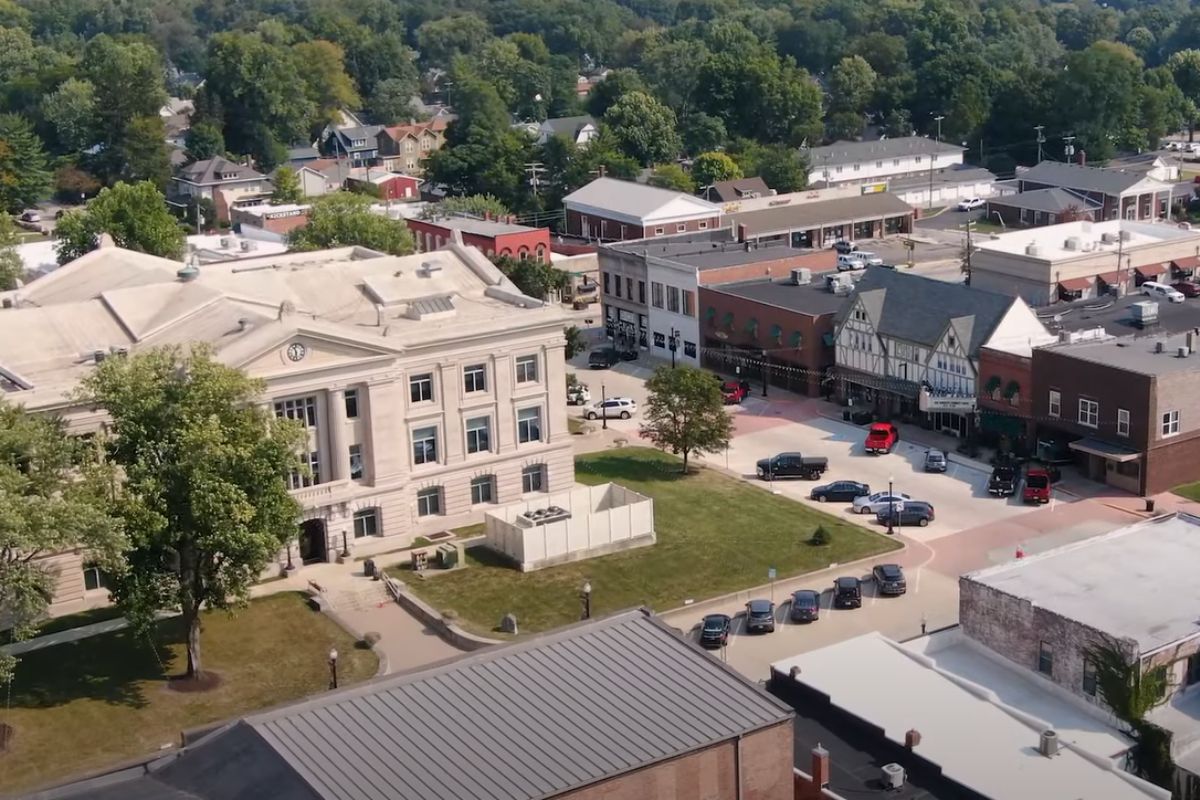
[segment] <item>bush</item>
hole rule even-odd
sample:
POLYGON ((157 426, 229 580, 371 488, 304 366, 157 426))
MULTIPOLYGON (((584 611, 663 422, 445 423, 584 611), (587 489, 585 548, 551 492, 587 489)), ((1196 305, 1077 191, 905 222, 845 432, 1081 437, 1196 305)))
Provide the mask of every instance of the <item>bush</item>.
POLYGON ((810 544, 814 546, 824 546, 830 544, 832 538, 828 531, 822 526, 818 526, 810 538, 810 544))
POLYGON ((361 649, 372 649, 382 638, 380 633, 372 631, 365 633, 358 644, 361 649))

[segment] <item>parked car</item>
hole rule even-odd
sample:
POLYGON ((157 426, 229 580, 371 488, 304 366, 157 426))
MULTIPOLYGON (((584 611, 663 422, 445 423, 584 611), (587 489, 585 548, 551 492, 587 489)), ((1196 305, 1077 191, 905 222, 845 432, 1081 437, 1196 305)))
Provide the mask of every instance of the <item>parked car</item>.
POLYGON ((745 381, 723 381, 720 386, 722 397, 725 404, 740 404, 745 397, 749 394, 749 384, 745 381))
POLYGON ((895 445, 900 439, 900 434, 895 425, 889 422, 877 422, 870 425, 865 442, 866 452, 871 454, 890 453, 895 445))
POLYGON ((900 507, 904 502, 912 499, 908 494, 894 492, 890 494, 884 490, 870 495, 858 497, 853 500, 853 509, 855 513, 864 514, 879 513, 887 509, 889 503, 900 507))
POLYGON ((606 369, 618 363, 620 359, 620 356, 615 348, 600 348, 590 351, 588 358, 588 367, 594 369, 606 369))
POLYGON ((568 405, 585 405, 592 401, 589 388, 587 384, 575 383, 568 386, 567 393, 567 399, 568 405))
POLYGON ((840 254, 848 254, 857 250, 857 245, 853 241, 847 240, 836 240, 832 246, 835 251, 840 254))
POLYGON ((814 590, 799 590, 792 593, 789 615, 791 622, 810 622, 819 620, 821 593, 814 590))
POLYGON ((873 252, 857 250, 853 252, 852 256, 864 262, 865 265, 870 266, 879 266, 883 264, 883 259, 873 252))
POLYGON ((816 487, 810 492, 810 498, 819 502, 835 501, 852 502, 858 498, 868 496, 870 492, 870 485, 853 481, 838 481, 816 487))
POLYGON ((759 632, 775 632, 775 620, 774 615, 775 605, 772 601, 764 599, 750 600, 746 605, 746 633, 759 632))
POLYGON ((1052 482, 1050 474, 1047 469, 1039 467, 1030 467, 1026 472, 1022 494, 1023 501, 1027 503, 1048 503, 1051 497, 1052 482))
POLYGON ((839 254, 837 257, 836 267, 838 272, 865 269, 866 263, 863 259, 859 258, 857 253, 839 254))
POLYGON ((619 351, 619 358, 623 361, 633 361, 639 359, 639 352, 637 348, 627 348, 619 351))
POLYGON ((722 614, 711 614, 703 617, 699 638, 699 644, 706 649, 717 649, 727 645, 732 621, 728 615, 722 614))
POLYGON ((861 581, 856 577, 845 577, 835 578, 833 604, 837 608, 861 608, 862 602, 861 581))
POLYGON ((1010 497, 1015 494, 1017 482, 1017 469, 1014 465, 1007 463, 1001 463, 994 467, 987 485, 987 490, 989 494, 1001 497, 1010 497))
POLYGON ((602 417, 628 419, 637 411, 637 404, 632 398, 624 397, 611 397, 595 403, 588 409, 585 416, 591 421, 602 417))
POLYGON ((943 451, 936 449, 928 449, 925 451, 924 464, 924 471, 927 473, 946 473, 948 465, 946 455, 943 451))
MULTIPOLYGON (((935 519, 934 507, 929 503, 921 501, 906 501, 906 502, 894 505, 891 514, 891 523, 893 527, 911 525, 926 526, 935 519)), ((876 514, 877 523, 888 525, 889 513, 886 506, 876 514)))
POLYGON ((872 573, 877 589, 878 594, 897 596, 906 594, 906 580, 902 568, 896 564, 883 564, 873 567, 872 573))
POLYGON ((961 200, 957 205, 957 211, 970 211, 984 206, 985 202, 983 198, 977 197, 972 197, 961 200))
POLYGON ((1187 298, 1191 298, 1200 296, 1200 285, 1189 281, 1183 281, 1171 284, 1171 288, 1181 293, 1187 298))
POLYGON ((812 480, 819 478, 826 470, 828 466, 828 459, 824 457, 807 457, 795 452, 779 454, 771 458, 759 460, 756 465, 758 478, 765 480, 796 477, 812 480))
POLYGON ((28 210, 20 215, 20 220, 26 222, 32 223, 41 221, 41 213, 37 210, 28 210))
POLYGON ((1165 299, 1170 302, 1175 303, 1182 303, 1185 299, 1185 295, 1181 292, 1173 288, 1169 285, 1153 281, 1147 281, 1141 284, 1140 289, 1141 294, 1148 296, 1155 299, 1165 299))

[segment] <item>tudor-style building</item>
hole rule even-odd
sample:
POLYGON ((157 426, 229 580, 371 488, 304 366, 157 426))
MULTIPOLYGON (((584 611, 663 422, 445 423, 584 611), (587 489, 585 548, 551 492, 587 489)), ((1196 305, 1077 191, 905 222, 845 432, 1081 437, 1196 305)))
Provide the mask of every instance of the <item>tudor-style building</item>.
MULTIPOLYGON (((279 564, 329 560, 340 554, 367 555, 397 548, 412 538, 479 520, 486 508, 534 493, 562 490, 573 483, 572 449, 566 422, 563 314, 558 308, 524 296, 478 250, 453 242, 446 249, 401 258, 356 248, 296 254, 198 267, 106 246, 5 297, 0 316, 0 394, 30 411, 61 415, 72 433, 86 434, 103 426, 103 416, 76 402, 71 390, 102 360, 165 345, 207 343, 220 360, 266 382, 262 403, 278 414, 301 421, 309 431, 305 458, 312 474, 291 476, 291 485, 304 513, 295 544, 279 554, 279 564)), ((69 613, 106 597, 98 575, 75 552, 52 555, 59 577, 53 613, 69 613)))
POLYGON ((872 266, 838 316, 835 343, 839 396, 884 415, 914 415, 920 411, 933 428, 964 437, 972 427, 978 390, 979 356, 981 347, 1028 356, 1033 348, 1055 341, 1025 302, 1017 298, 872 266))

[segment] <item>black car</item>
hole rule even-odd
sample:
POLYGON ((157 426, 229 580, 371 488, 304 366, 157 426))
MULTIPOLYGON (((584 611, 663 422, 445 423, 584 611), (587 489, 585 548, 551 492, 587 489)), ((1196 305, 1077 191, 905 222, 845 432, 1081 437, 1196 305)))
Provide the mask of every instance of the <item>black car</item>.
POLYGON ((906 580, 902 568, 896 564, 883 564, 874 566, 872 573, 879 595, 902 595, 906 593, 906 580))
POLYGON ((862 602, 861 581, 856 577, 840 577, 835 580, 833 604, 835 608, 861 608, 862 602))
POLYGON ((870 485, 853 481, 839 481, 816 487, 810 492, 810 498, 819 502, 834 501, 851 502, 857 497, 870 495, 870 485))
POLYGON ((606 369, 618 363, 621 357, 616 350, 612 348, 601 348, 590 352, 588 358, 588 367, 594 369, 606 369))
POLYGON ((775 632, 774 603, 769 600, 759 599, 749 601, 746 605, 746 629, 747 633, 756 632, 775 632))
MULTIPOLYGON (((893 506, 892 526, 917 525, 923 528, 935 519, 934 507, 930 503, 919 501, 904 501, 902 505, 893 506)), ((877 513, 877 522, 881 524, 888 524, 888 508, 877 513)))
POLYGON ((727 615, 721 614, 712 614, 704 617, 702 622, 699 640, 700 645, 706 649, 717 649, 726 645, 730 631, 732 619, 727 615))
POLYGON ((989 494, 1002 497, 1011 497, 1016 493, 1018 471, 1016 466, 1008 462, 995 465, 987 485, 987 490, 989 494))
POLYGON ((772 480, 782 478, 798 477, 811 480, 819 478, 826 470, 828 466, 828 459, 824 457, 811 457, 805 456, 800 453, 781 453, 771 458, 759 460, 756 464, 756 469, 758 477, 763 480, 772 480))
POLYGON ((622 361, 633 361, 639 359, 639 351, 635 348, 629 348, 619 352, 619 356, 622 361))
POLYGON ((798 590, 792 594, 789 616, 792 622, 811 622, 819 619, 821 596, 819 592, 812 590, 798 590))

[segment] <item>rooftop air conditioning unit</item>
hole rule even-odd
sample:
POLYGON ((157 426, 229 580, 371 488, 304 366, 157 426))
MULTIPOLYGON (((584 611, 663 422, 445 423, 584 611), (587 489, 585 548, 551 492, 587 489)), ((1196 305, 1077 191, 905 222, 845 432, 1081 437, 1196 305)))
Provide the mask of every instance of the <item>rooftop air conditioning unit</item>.
POLYGON ((890 763, 882 766, 881 771, 881 781, 885 789, 897 790, 903 787, 906 780, 906 773, 904 767, 897 763, 890 763))
POLYGON ((231 247, 232 241, 230 237, 220 237, 219 242, 222 249, 227 249, 231 247))
POLYGON ((1070 251, 1078 251, 1081 245, 1081 241, 1079 237, 1068 237, 1064 243, 1064 249, 1070 251))
POLYGON ((253 251, 257 249, 257 242, 250 240, 244 240, 240 242, 240 247, 241 251, 245 252, 249 252, 253 251))
POLYGON ((791 270, 791 281, 793 285, 801 286, 810 284, 812 279, 811 270, 807 268, 795 268, 791 270))
POLYGON ((1179 346, 1177 349, 1177 357, 1181 358, 1185 358, 1189 356, 1190 351, 1187 346, 1179 346))
POLYGON ((1108 244, 1112 244, 1117 242, 1119 238, 1116 233, 1110 232, 1106 232, 1102 234, 1101 239, 1102 243, 1108 244))
POLYGON ((1046 730, 1041 733, 1039 741, 1039 752, 1044 756, 1050 757, 1058 753, 1059 745, 1059 741, 1056 732, 1052 730, 1046 730))
POLYGON ((1025 254, 1037 257, 1040 253, 1040 248, 1036 242, 1030 242, 1025 248, 1025 254))
POLYGON ((1132 236, 1131 232, 1127 230, 1121 230, 1119 233, 1119 237, 1120 241, 1124 242, 1128 242, 1131 240, 1132 236))

